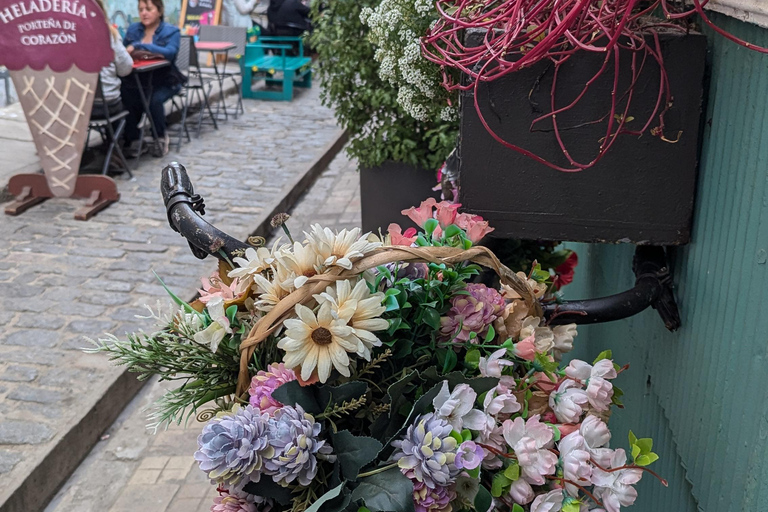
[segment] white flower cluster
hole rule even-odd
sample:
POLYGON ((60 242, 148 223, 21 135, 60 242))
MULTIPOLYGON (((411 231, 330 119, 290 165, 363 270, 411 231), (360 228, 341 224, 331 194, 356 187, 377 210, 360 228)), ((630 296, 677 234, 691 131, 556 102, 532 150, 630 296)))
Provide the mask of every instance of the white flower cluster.
POLYGON ((374 59, 380 64, 379 73, 380 77, 398 88, 398 103, 410 115, 420 121, 436 120, 453 121, 457 119, 455 108, 446 105, 448 94, 441 86, 439 67, 422 57, 420 35, 424 34, 437 18, 437 13, 432 0, 383 0, 375 9, 365 8, 361 14, 361 21, 371 27, 370 40, 377 48, 374 59))

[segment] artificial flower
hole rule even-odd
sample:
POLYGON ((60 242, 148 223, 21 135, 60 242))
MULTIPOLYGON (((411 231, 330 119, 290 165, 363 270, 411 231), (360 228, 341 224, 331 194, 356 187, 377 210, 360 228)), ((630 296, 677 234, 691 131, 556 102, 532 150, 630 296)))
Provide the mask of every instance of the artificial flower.
POLYGON ((481 357, 478 364, 478 368, 482 376, 500 378, 502 375, 503 368, 509 366, 513 366, 514 362, 501 358, 506 355, 507 349, 503 348, 492 353, 489 358, 481 357))
POLYGON ((616 378, 617 374, 612 361, 608 359, 602 359, 593 366, 583 361, 573 359, 565 370, 566 375, 570 378, 578 381, 586 385, 586 390, 589 401, 593 408, 598 411, 607 411, 612 401, 613 391, 613 385, 607 380, 616 378))
POLYGON ((232 334, 232 330, 224 308, 224 300, 220 297, 214 297, 207 303, 206 308, 212 321, 210 325, 205 329, 194 334, 193 339, 198 343, 202 345, 208 345, 213 353, 217 353, 216 352, 220 343, 227 334, 232 334))
POLYGON ((547 353, 554 348, 555 344, 554 332, 547 326, 540 325, 542 320, 540 317, 528 317, 523 320, 519 336, 523 339, 533 336, 535 349, 539 353, 547 353))
POLYGON ((503 425, 503 436, 508 445, 514 450, 523 473, 531 483, 542 486, 545 482, 544 476, 554 473, 558 458, 554 453, 549 450, 553 445, 554 434, 551 428, 540 422, 538 414, 531 416, 526 422, 521 416, 513 420, 506 420, 503 425))
POLYGON ((562 490, 554 490, 544 494, 538 495, 531 505, 530 512, 558 512, 562 510, 563 500, 563 494, 562 490))
POLYGON ((556 416, 558 421, 565 423, 577 423, 581 417, 589 400, 587 394, 578 383, 572 380, 565 380, 549 395, 549 404, 551 408, 556 416))
POLYGON ((609 466, 603 469, 609 470, 613 469, 614 471, 604 471, 597 467, 592 470, 592 480, 595 497, 601 500, 607 512, 620 512, 621 506, 627 507, 633 505, 637 497, 637 492, 633 485, 639 482, 643 474, 641 470, 629 468, 616 470, 626 465, 627 459, 625 451, 621 449, 616 449, 611 458, 609 466))
POLYGON ((443 381, 441 388, 437 395, 433 400, 433 404, 436 416, 448 422, 455 431, 460 432, 465 428, 473 430, 481 430, 485 424, 485 415, 483 412, 473 408, 477 395, 475 391, 467 384, 459 384, 454 387, 453 391, 449 391, 449 386, 447 381, 443 381))
POLYGON ((323 383, 327 381, 333 368, 346 377, 350 376, 348 353, 358 353, 361 342, 354 334, 352 329, 344 319, 333 318, 330 301, 320 306, 317 314, 302 304, 295 305, 295 312, 298 318, 284 320, 285 335, 276 346, 285 351, 284 362, 286 367, 291 368, 301 367, 300 378, 307 382, 316 369, 319 381, 323 383))
POLYGON ((286 288, 299 288, 305 284, 309 278, 314 276, 321 272, 322 264, 322 259, 313 246, 295 242, 291 250, 286 250, 279 252, 276 256, 276 262, 284 266, 290 273, 290 277, 280 284, 286 288))
POLYGON ((415 512, 452 512, 453 508, 451 502, 456 498, 456 494, 451 488, 443 486, 437 486, 433 488, 428 487, 424 482, 415 481, 413 487, 413 492, 414 508, 415 512))
POLYGON ((200 295, 199 299, 203 304, 207 304, 213 297, 219 297, 226 301, 233 300, 241 293, 242 287, 238 278, 234 278, 230 284, 228 285, 221 280, 217 271, 207 278, 201 278, 202 290, 198 290, 200 295))
POLYGON ((553 354, 556 360, 560 361, 562 358, 562 354, 570 352, 573 348, 573 342, 578 333, 576 323, 555 326, 552 330, 554 338, 553 354))
POLYGON ((521 505, 525 505, 529 503, 534 499, 535 495, 530 483, 526 479, 525 477, 521 477, 511 483, 509 494, 513 501, 521 505))
POLYGON ((485 456, 483 448, 472 441, 464 441, 459 447, 457 451, 455 462, 456 467, 459 469, 473 470, 479 466, 485 456))
POLYGON ((454 220, 455 224, 466 232, 467 238, 474 243, 478 243, 484 237, 496 229, 489 226, 489 222, 484 220, 482 216, 463 213, 457 215, 454 220))
POLYGON ((419 207, 412 207, 401 212, 404 215, 409 217, 414 223, 420 227, 424 227, 426 221, 433 218, 434 209, 437 201, 433 198, 429 198, 421 203, 419 207))
POLYGON ((279 402, 272 397, 272 393, 279 387, 284 384, 297 379, 293 370, 286 368, 283 363, 272 363, 267 367, 267 371, 260 370, 252 377, 249 389, 249 403, 254 407, 272 416, 283 404, 279 402))
POLYGON ((286 278, 281 280, 279 275, 272 280, 270 280, 261 275, 255 275, 253 278, 253 288, 257 294, 257 298, 255 305, 257 309, 264 312, 268 312, 272 309, 284 298, 292 291, 292 288, 286 288, 283 284, 292 282, 286 278))
POLYGON ((417 230, 410 226, 404 233, 401 227, 395 223, 391 223, 388 227, 388 232, 389 244, 395 246, 404 246, 409 247, 413 245, 417 237, 417 230))
POLYGON ((238 266, 228 273, 228 277, 241 280, 246 287, 252 283, 254 276, 259 275, 268 270, 275 261, 275 256, 278 251, 279 239, 274 245, 271 251, 264 247, 254 248, 250 247, 246 249, 243 257, 234 257, 232 262, 238 266))
POLYGON ((586 449, 585 441, 579 432, 573 432, 563 437, 559 443, 560 457, 563 469, 563 476, 566 481, 565 487, 569 494, 574 497, 578 497, 579 493, 579 489, 577 485, 584 486, 592 485, 590 479, 592 474, 591 455, 586 449))
POLYGON ((522 359, 529 361, 534 361, 536 356, 535 336, 531 335, 524 339, 514 345, 514 352, 516 356, 522 359))
POLYGON ((556 290, 560 290, 564 286, 570 284, 573 280, 575 269, 578 263, 578 258, 575 252, 571 251, 565 261, 557 267, 555 269, 555 276, 553 281, 553 285, 556 290))
POLYGON ((409 479, 423 483, 430 489, 447 486, 453 482, 458 475, 460 471, 455 465, 455 460, 458 443, 451 435, 453 429, 447 421, 432 413, 428 413, 417 418, 415 422, 409 426, 403 438, 392 442, 395 451, 392 456, 392 460, 396 460, 400 469, 409 479))
POLYGON ((381 242, 372 242, 368 241, 369 232, 361 236, 361 228, 345 229, 335 233, 328 228, 323 228, 318 224, 314 224, 309 233, 305 233, 308 243, 318 255, 324 266, 337 266, 347 269, 351 269, 354 260, 358 259, 373 250, 381 246, 381 242))
POLYGON ((489 326, 499 317, 506 304, 499 292, 480 283, 471 283, 466 285, 467 294, 454 296, 451 300, 451 308, 446 316, 441 318, 440 332, 443 338, 453 340, 457 342, 470 342, 470 333, 476 333, 475 341, 482 337, 488 330, 489 326))
POLYGON ((453 203, 446 201, 442 201, 436 204, 436 210, 434 218, 438 220, 440 227, 444 229, 453 224, 457 216, 457 211, 461 204, 457 203, 453 203))
MULTIPOLYGON (((496 319, 494 323, 495 330, 502 339, 509 339, 507 338, 517 339, 522 328, 522 322, 529 314, 529 307, 523 300, 515 299, 506 305, 499 318, 496 319)), ((502 292, 502 296, 507 298, 506 294, 502 292)))
POLYGON ((314 296, 319 304, 330 303, 333 316, 344 320, 352 328, 352 332, 361 342, 357 354, 365 359, 370 361, 372 348, 381 346, 381 341, 373 332, 385 330, 389 327, 389 322, 379 317, 385 312, 386 308, 382 303, 385 297, 384 293, 379 292, 371 293, 366 281, 361 279, 352 287, 351 280, 341 280, 327 288, 325 292, 314 296))
POLYGON ((584 441, 584 447, 590 454, 593 460, 604 467, 608 464, 613 453, 607 446, 611 438, 611 433, 606 423, 596 416, 588 415, 581 424, 579 429, 579 433, 584 441))

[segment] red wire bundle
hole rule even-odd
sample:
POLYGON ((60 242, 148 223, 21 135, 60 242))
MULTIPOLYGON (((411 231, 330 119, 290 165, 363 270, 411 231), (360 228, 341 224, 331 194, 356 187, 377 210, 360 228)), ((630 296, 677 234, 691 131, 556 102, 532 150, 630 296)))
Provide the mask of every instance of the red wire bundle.
POLYGON ((709 20, 703 8, 709 0, 695 0, 692 9, 675 13, 664 0, 641 4, 640 0, 437 0, 436 5, 441 17, 422 40, 422 54, 443 68, 443 86, 450 90, 474 90, 474 105, 483 126, 500 143, 554 169, 566 172, 575 172, 591 167, 601 158, 621 134, 641 135, 658 118, 658 124, 650 133, 664 139, 664 114, 673 104, 664 64, 657 29, 662 28, 685 30, 677 24, 653 22, 649 17, 650 13, 660 7, 669 20, 682 20, 698 13, 706 24, 730 40, 749 48, 768 53, 766 49, 757 47, 741 40, 717 27, 709 20), (533 120, 531 128, 545 119, 551 120, 555 136, 570 167, 559 166, 503 139, 491 129, 481 113, 478 101, 478 87, 483 82, 488 82, 543 61, 554 63, 554 78, 552 83, 550 112, 533 120), (601 141, 598 153, 590 162, 582 163, 572 158, 563 142, 557 115, 573 108, 586 94, 593 83, 609 69, 612 62, 614 75, 610 111, 603 117, 585 124, 595 124, 607 121, 605 136, 601 141), (574 101, 564 107, 556 107, 557 74, 561 66, 577 53, 584 51, 605 55, 602 66, 586 84, 574 101), (660 70, 659 90, 655 107, 640 130, 628 130, 626 124, 635 86, 649 57, 657 62, 660 70), (628 49, 631 60, 632 77, 626 90, 619 91, 620 58, 626 58, 628 49), (482 45, 471 47, 464 46, 464 37, 466 29, 486 29, 482 45), (460 71, 470 78, 467 85, 462 85, 448 69, 460 71))

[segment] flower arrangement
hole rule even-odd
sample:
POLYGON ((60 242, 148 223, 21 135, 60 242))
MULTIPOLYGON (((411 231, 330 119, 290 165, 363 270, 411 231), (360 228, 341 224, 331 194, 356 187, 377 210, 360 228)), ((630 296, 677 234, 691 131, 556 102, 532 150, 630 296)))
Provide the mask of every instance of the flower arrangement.
POLYGON ((423 58, 421 50, 421 38, 438 19, 438 14, 431 0, 383 0, 374 7, 365 7, 361 13, 361 21, 370 28, 369 39, 376 48, 374 56, 379 65, 379 76, 397 89, 397 102, 409 115, 418 120, 440 119, 444 121, 458 121, 457 94, 442 87, 440 75, 440 66, 423 58))
POLYGON ((289 242, 249 249, 203 282, 199 300, 188 304, 172 294, 175 304, 169 311, 152 310, 159 331, 133 334, 123 341, 111 336, 95 342, 94 352, 105 352, 145 378, 152 374, 183 382, 162 399, 154 416, 157 422, 181 421, 195 413, 204 422, 194 459, 219 490, 212 512, 452 512, 547 512, 617 511, 635 502, 635 485, 656 459, 650 439, 637 439, 631 432, 627 449, 609 447, 612 435, 606 422, 613 406, 620 406, 621 391, 612 383, 627 368, 616 365, 607 350, 591 364, 576 359, 560 364, 561 355, 571 350, 577 331, 575 325, 551 326, 541 315, 540 302, 549 298, 553 276, 535 267, 529 274, 511 272, 487 248, 476 245, 492 228, 480 217, 459 213, 454 203, 427 201, 404 212, 421 227, 413 233, 402 233, 395 224, 382 239, 361 233, 359 229, 335 231, 315 225, 297 242, 283 224, 289 242), (485 266, 498 276, 499 286, 489 286, 473 280, 485 266))

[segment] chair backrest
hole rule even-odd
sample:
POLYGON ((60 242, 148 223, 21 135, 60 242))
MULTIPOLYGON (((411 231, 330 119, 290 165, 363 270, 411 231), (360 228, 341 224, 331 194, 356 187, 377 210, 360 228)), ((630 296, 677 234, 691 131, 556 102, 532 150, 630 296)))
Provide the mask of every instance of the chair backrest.
POLYGON ((192 37, 193 36, 182 35, 181 37, 179 50, 176 57, 175 62, 176 67, 184 74, 187 75, 189 71, 192 53, 191 49, 194 43, 192 37))
POLYGON ((230 42, 236 45, 236 48, 228 54, 231 59, 237 55, 243 55, 245 52, 245 48, 247 37, 247 29, 243 27, 232 27, 213 25, 201 25, 198 35, 199 41, 212 42, 230 42))

